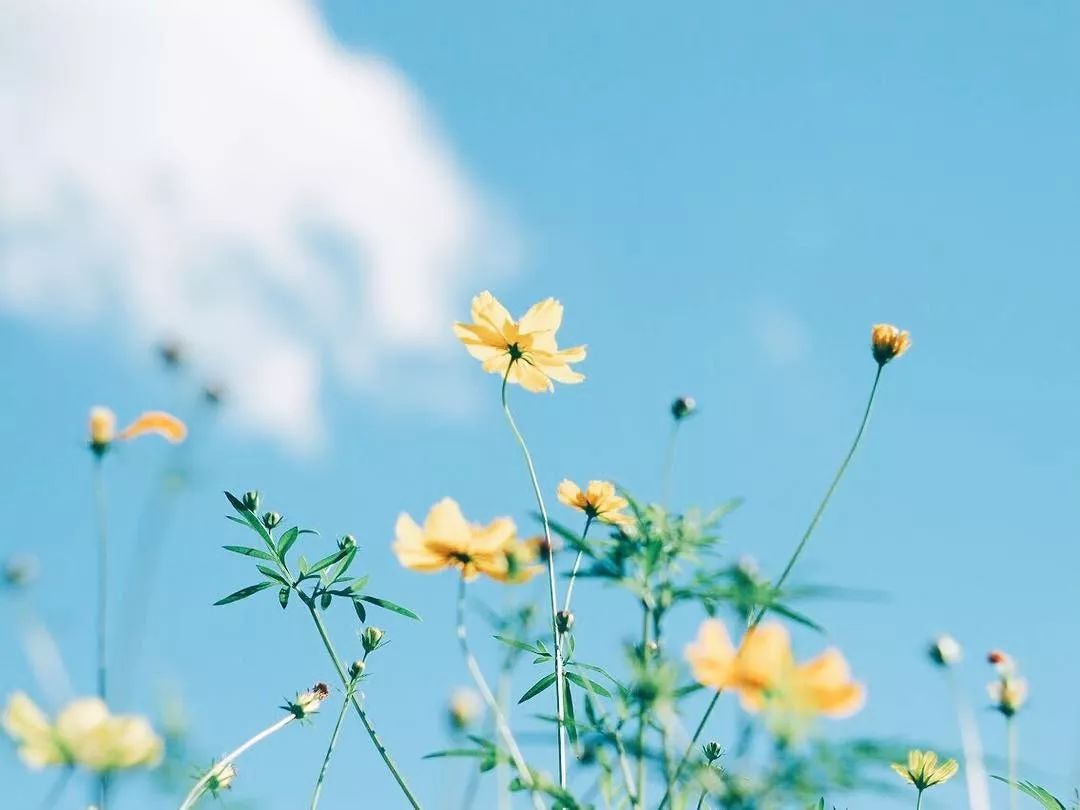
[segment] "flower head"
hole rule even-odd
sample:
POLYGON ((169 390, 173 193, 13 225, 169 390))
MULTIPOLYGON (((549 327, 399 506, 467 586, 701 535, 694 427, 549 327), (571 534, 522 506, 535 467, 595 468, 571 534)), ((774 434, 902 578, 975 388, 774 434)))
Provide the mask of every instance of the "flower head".
POLYGON ((209 778, 206 784, 206 788, 212 795, 216 795, 221 791, 230 789, 237 775, 237 771, 232 763, 219 763, 212 768, 209 778))
POLYGON ((558 485, 557 496, 560 502, 569 507, 583 511, 589 518, 620 526, 633 524, 634 518, 622 511, 628 507, 627 499, 618 495, 613 484, 607 481, 591 480, 584 491, 572 481, 564 480, 558 485))
POLYGON ((448 705, 448 717, 452 729, 456 731, 463 731, 475 723, 479 718, 482 711, 482 701, 480 695, 474 690, 460 686, 452 692, 448 705))
POLYGON ((162 755, 163 743, 143 717, 111 715, 103 702, 96 698, 75 699, 61 711, 54 724, 24 693, 16 693, 10 698, 3 716, 3 725, 7 733, 19 746, 19 755, 29 767, 38 768, 53 765, 81 765, 95 772, 106 772, 156 764, 162 755))
POLYGON ((953 758, 939 763, 937 754, 931 751, 910 750, 906 763, 892 763, 891 767, 895 772, 918 789, 920 793, 930 787, 943 783, 956 774, 959 768, 958 763, 953 758))
POLYGON ((909 333, 889 324, 877 324, 872 327, 871 342, 874 359, 882 366, 906 352, 911 344, 909 333))
POLYGON ((987 656, 988 662, 993 666, 999 677, 987 686, 988 694, 996 709, 1006 717, 1012 717, 1024 706, 1028 696, 1028 685, 1026 679, 1019 676, 1015 660, 1008 654, 1000 650, 992 650, 987 656))
POLYGON ((518 321, 514 321, 508 312, 490 292, 485 291, 473 298, 471 311, 472 323, 454 323, 454 332, 472 356, 482 362, 484 370, 504 376, 507 382, 520 384, 529 391, 538 392, 554 390, 552 382, 577 383, 585 379, 583 375, 571 369, 570 364, 585 360, 586 348, 581 346, 560 350, 556 342, 556 333, 562 322, 563 306, 552 297, 534 305, 518 321))
POLYGON ((931 644, 928 651, 931 661, 938 666, 949 667, 959 662, 962 656, 962 650, 955 638, 946 634, 937 637, 931 644))
POLYGON ((406 512, 400 515, 396 524, 396 539, 392 548, 402 565, 415 571, 434 572, 449 568, 459 569, 466 580, 471 580, 481 573, 499 581, 513 583, 523 581, 534 574, 537 567, 526 564, 536 557, 537 551, 530 545, 517 540, 515 523, 508 518, 499 518, 484 527, 466 521, 457 503, 452 498, 444 498, 432 507, 421 528, 406 512))
POLYGON ((296 699, 288 703, 284 708, 293 713, 296 718, 302 720, 317 712, 323 703, 329 696, 329 688, 327 684, 319 682, 315 684, 310 690, 297 694, 296 699))
POLYGON ((152 411, 144 413, 121 431, 116 431, 116 417, 113 411, 105 407, 95 406, 90 410, 89 425, 89 444, 94 453, 101 457, 115 441, 124 441, 152 433, 162 436, 172 443, 179 443, 186 438, 187 430, 185 424, 175 416, 161 411, 152 411))

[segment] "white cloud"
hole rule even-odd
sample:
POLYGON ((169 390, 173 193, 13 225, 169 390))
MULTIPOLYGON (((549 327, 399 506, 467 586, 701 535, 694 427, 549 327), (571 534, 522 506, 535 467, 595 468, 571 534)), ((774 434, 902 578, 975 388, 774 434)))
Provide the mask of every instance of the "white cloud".
POLYGON ((505 264, 507 240, 429 119, 417 94, 397 71, 378 58, 346 52, 335 43, 310 2, 295 0, 0 0, 0 306, 34 319, 49 318, 93 327, 120 323, 119 336, 145 344, 164 335, 180 335, 211 373, 230 379, 244 368, 246 385, 232 389, 232 400, 246 425, 299 446, 319 440, 321 401, 327 381, 371 385, 380 370, 448 345, 449 304, 461 296, 470 267, 505 264))

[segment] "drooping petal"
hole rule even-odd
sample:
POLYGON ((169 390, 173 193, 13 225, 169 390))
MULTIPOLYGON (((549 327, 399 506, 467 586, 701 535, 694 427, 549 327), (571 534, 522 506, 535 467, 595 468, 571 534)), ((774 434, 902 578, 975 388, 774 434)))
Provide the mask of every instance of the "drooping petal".
POLYGON ((852 681, 848 664, 839 650, 830 648, 817 657, 796 667, 794 676, 798 683, 799 690, 811 704, 808 708, 820 714, 835 717, 849 716, 861 708, 865 700, 865 691, 861 685, 852 681))
POLYGON ((521 334, 540 332, 549 332, 553 333, 559 329, 563 315, 563 307, 555 298, 548 298, 532 306, 521 319, 519 325, 519 330, 521 334))
POLYGON ((128 440, 152 433, 163 437, 172 443, 178 443, 183 441, 187 434, 186 425, 178 418, 168 413, 160 411, 151 411, 143 414, 119 433, 118 438, 122 440, 128 440))

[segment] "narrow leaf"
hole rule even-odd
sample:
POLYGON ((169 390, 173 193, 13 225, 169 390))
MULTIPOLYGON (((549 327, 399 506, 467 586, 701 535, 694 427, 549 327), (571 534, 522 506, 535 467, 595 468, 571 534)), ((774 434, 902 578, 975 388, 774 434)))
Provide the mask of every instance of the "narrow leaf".
POLYGON ((556 676, 553 672, 543 676, 526 691, 519 700, 518 704, 523 703, 544 691, 556 682, 556 676))
POLYGON ((273 585, 271 581, 263 581, 263 582, 243 588, 215 602, 213 606, 219 606, 232 603, 246 598, 273 585))
MULTIPOLYGON (((238 554, 268 561, 273 561, 274 558, 269 554, 263 551, 251 547, 230 545, 226 545, 222 547, 228 551, 238 554)), ((231 518, 233 516, 227 516, 231 518)))
POLYGON ((422 619, 414 612, 402 606, 388 600, 364 594, 365 595, 359 595, 355 598, 418 621, 422 619))
POLYGON ((291 591, 290 587, 284 586, 279 589, 278 599, 282 609, 287 608, 291 591))
POLYGON ((285 586, 289 585, 288 581, 280 574, 267 566, 261 565, 257 565, 257 569, 266 576, 272 579, 278 583, 285 586))
POLYGON ((605 687, 598 683, 589 679, 584 678, 576 673, 566 672, 565 676, 567 680, 575 684, 588 691, 590 690, 602 696, 610 698, 611 694, 605 687))
POLYGON ((283 559, 297 539, 300 533, 299 528, 294 526, 283 533, 280 538, 277 547, 277 554, 283 559))
POLYGON ((366 623, 367 618, 366 613, 366 609, 362 602, 354 599, 352 602, 354 609, 359 619, 362 623, 366 623))

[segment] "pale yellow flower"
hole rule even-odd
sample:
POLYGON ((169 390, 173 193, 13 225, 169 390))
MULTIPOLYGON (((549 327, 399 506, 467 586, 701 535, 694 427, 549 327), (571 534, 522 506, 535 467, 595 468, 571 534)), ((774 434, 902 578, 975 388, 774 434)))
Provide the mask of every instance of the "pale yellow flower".
POLYGON ((633 517, 623 512, 628 506, 627 499, 618 495, 613 484, 607 481, 591 480, 584 491, 576 484, 569 480, 564 480, 558 485, 557 494, 559 501, 568 506, 582 511, 589 517, 611 524, 621 525, 631 525, 634 521, 633 517))
MULTIPOLYGON (((156 765, 161 759, 163 752, 163 743, 145 718, 137 716, 106 716, 95 725, 89 725, 75 738, 77 742, 74 747, 76 762, 93 771, 104 772, 156 765)), ((89 722, 94 715, 88 706, 81 722, 89 722)), ((60 730, 68 709, 58 717, 57 726, 60 730)))
POLYGON ((891 763, 891 768, 903 778, 918 789, 920 793, 928 788, 945 782, 957 773, 959 768, 958 763, 953 758, 939 763, 937 754, 931 751, 910 750, 906 763, 891 763))
POLYGON ((1026 704, 1028 696, 1028 685, 1026 679, 1013 675, 1007 675, 988 684, 987 689, 988 694, 996 709, 1008 718, 1014 715, 1026 704))
POLYGON ((10 697, 4 711, 2 721, 4 729, 10 738, 19 746, 18 755, 29 768, 38 769, 52 765, 71 764, 73 760, 71 753, 58 739, 48 718, 25 693, 17 692, 10 697))
POLYGON ((585 360, 586 346, 581 346, 560 350, 556 342, 556 333, 562 322, 563 306, 552 297, 534 305, 517 322, 490 292, 485 291, 473 298, 471 310, 472 323, 456 322, 452 328, 472 356, 481 361, 485 371, 505 376, 507 382, 520 384, 529 391, 538 392, 554 390, 552 382, 579 383, 585 376, 569 368, 571 364, 585 360))
POLYGON ((885 364, 906 352, 911 344, 909 333, 901 330, 897 327, 890 324, 876 324, 872 327, 871 342, 874 359, 881 365, 885 364))
POLYGON ((457 731, 462 731, 473 725, 479 718, 483 710, 483 705, 481 697, 474 689, 459 687, 453 691, 450 697, 448 708, 448 715, 452 728, 457 731))
POLYGON ((187 427, 179 418, 162 411, 145 412, 121 431, 116 431, 116 415, 109 409, 102 406, 95 406, 90 410, 89 425, 89 439, 91 448, 100 455, 115 441, 125 441, 152 433, 162 436, 172 443, 182 442, 187 436, 187 427))
POLYGON ((515 523, 508 518, 499 518, 484 527, 466 521, 456 500, 445 498, 432 507, 421 528, 406 512, 399 515, 395 529, 394 551, 403 567, 422 572, 434 572, 449 568, 459 569, 466 580, 471 580, 481 573, 503 582, 518 582, 531 576, 535 567, 527 565, 537 555, 529 546, 517 541, 515 523), (515 569, 515 562, 527 563, 515 569))

